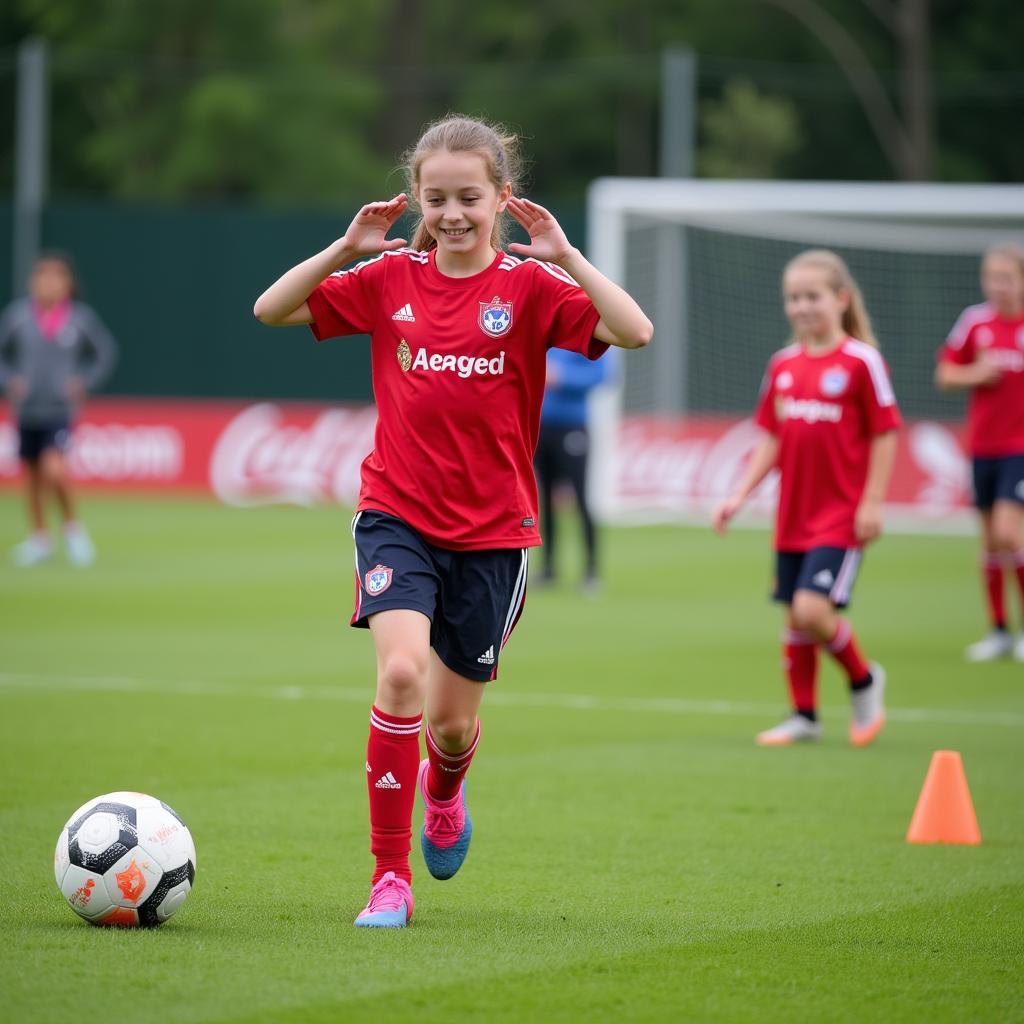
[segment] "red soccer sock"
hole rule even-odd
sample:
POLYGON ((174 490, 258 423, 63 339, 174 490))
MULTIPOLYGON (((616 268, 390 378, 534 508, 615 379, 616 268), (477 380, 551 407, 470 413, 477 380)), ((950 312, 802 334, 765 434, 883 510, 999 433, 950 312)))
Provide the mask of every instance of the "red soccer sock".
POLYGON ((851 684, 862 683, 870 674, 870 669, 860 650, 850 624, 844 619, 840 618, 835 636, 827 646, 829 652, 846 672, 851 684))
POLYGON ((469 747, 461 753, 453 754, 441 750, 432 736, 429 726, 426 730, 426 743, 429 765, 427 776, 427 789, 432 799, 443 802, 453 799, 457 794, 471 762, 480 739, 481 727, 478 718, 475 736, 469 747))
POLYGON ((794 630, 786 630, 783 637, 783 664, 786 674, 793 707, 798 712, 812 719, 816 717, 818 659, 818 644, 812 633, 794 630))
POLYGON ((419 733, 423 716, 403 718, 385 713, 373 706, 371 714, 366 766, 369 797, 371 850, 376 860, 373 881, 374 885, 388 870, 410 883, 412 878, 409 856, 411 841, 411 827, 419 760, 419 733))
MULTIPOLYGON (((1004 568, 1001 556, 997 553, 987 553, 982 560, 982 572, 990 620, 994 628, 1002 630, 1006 629, 1006 620, 1004 586, 1004 568)), ((1018 566, 1018 578, 1021 578, 1022 568, 1018 566)), ((1024 580, 1022 580, 1022 593, 1024 593, 1024 580)))
POLYGON ((1021 599, 1022 614, 1024 614, 1024 549, 1020 549, 1014 553, 1013 558, 1021 599))

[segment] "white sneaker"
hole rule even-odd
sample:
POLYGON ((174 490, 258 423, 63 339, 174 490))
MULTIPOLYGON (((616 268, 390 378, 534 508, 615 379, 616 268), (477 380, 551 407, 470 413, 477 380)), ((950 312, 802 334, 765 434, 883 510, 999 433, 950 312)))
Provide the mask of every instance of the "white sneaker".
POLYGON ((1018 637, 1013 650, 1013 656, 1016 661, 1020 662, 1024 662, 1024 631, 1018 637))
POLYGON ((96 554, 95 547, 88 533, 81 525, 76 524, 65 528, 64 535, 65 550, 69 561, 77 567, 88 567, 95 561, 96 554))
POLYGON ((851 704, 852 716, 849 728, 849 739, 852 746, 859 747, 867 746, 874 740, 885 724, 884 696, 886 684, 886 672, 877 662, 870 662, 872 681, 871 685, 861 690, 851 691, 851 704))
POLYGON ((53 545, 48 535, 44 533, 34 533, 11 550, 11 556, 14 564, 20 567, 29 567, 37 565, 48 560, 53 555, 53 545))
POLYGON ((799 742, 820 740, 822 729, 819 723, 811 721, 803 715, 795 713, 778 725, 768 730, 758 733, 756 737, 756 744, 764 746, 786 746, 799 742))
POLYGON ((1010 655, 1014 648, 1014 640, 1006 630, 993 629, 986 637, 968 646, 965 651, 966 661, 975 663, 992 661, 1010 655))

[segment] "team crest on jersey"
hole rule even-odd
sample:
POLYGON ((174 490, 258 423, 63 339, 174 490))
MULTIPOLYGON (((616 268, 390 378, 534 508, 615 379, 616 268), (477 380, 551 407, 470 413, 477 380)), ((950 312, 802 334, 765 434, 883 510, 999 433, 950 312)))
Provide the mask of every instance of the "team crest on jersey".
POLYGON ((387 590, 391 586, 393 575, 393 569, 378 563, 373 569, 365 574, 365 590, 369 596, 376 596, 387 590))
POLYGON ((478 321, 480 327, 488 336, 497 337, 506 334, 512 325, 512 316, 513 310, 511 302, 501 302, 500 297, 496 296, 489 302, 480 302, 478 321))
POLYGON ((849 382, 849 372, 841 367, 830 367, 823 372, 820 381, 820 387, 823 395, 827 397, 837 397, 845 391, 849 382))
POLYGON ((412 365, 412 356, 410 348, 404 337, 398 345, 396 354, 400 366, 403 371, 408 372, 412 365))

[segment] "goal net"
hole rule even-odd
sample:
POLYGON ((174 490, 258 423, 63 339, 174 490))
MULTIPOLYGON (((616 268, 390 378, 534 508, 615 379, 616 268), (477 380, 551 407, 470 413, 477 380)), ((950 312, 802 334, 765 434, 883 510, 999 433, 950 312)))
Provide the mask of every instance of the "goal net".
MULTIPOLYGON (((979 257, 987 247, 1002 241, 1024 241, 1024 187, 853 183, 748 182, 659 179, 601 179, 592 184, 588 199, 588 249, 595 264, 634 295, 655 323, 655 342, 647 349, 625 355, 617 391, 600 396, 594 411, 595 457, 592 498, 604 518, 623 520, 691 518, 706 515, 707 506, 730 489, 757 434, 749 420, 767 360, 790 336, 781 305, 781 272, 788 259, 805 248, 827 247, 841 253, 861 287, 909 429, 901 439, 899 473, 915 471, 914 486, 894 487, 897 504, 936 520, 966 504, 965 461, 958 445, 957 422, 962 418, 964 398, 940 394, 933 385, 934 355, 963 307, 981 301, 978 282, 979 257)), ((772 504, 772 480, 759 495, 762 512, 772 504)))

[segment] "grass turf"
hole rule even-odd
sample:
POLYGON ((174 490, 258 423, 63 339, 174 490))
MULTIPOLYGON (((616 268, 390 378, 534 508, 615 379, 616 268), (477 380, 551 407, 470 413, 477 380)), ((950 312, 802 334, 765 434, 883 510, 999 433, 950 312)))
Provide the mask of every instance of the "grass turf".
MULTIPOLYGON (((605 533, 606 590, 587 600, 570 585, 534 592, 484 705, 484 738, 469 788, 476 832, 466 867, 449 883, 430 880, 414 848, 416 917, 404 933, 355 930, 351 921, 365 901, 369 869, 363 764, 373 666, 369 637, 346 626, 351 596, 351 544, 339 509, 227 509, 203 502, 92 499, 85 506, 101 560, 87 572, 57 562, 27 572, 0 565, 0 827, 6 855, 0 881, 0 1019, 22 1022, 116 1017, 141 1022, 213 1022, 696 1020, 707 1021, 1024 1020, 1021 967, 1024 950, 1024 665, 965 666, 960 650, 982 630, 971 539, 889 536, 867 558, 851 613, 867 651, 889 667, 892 720, 874 748, 848 749, 844 686, 830 664, 822 671, 825 741, 813 748, 761 751, 750 740, 785 708, 777 654, 778 612, 765 599, 771 562, 765 533, 740 531, 724 542, 699 529, 616 530, 605 533), (199 849, 196 888, 182 912, 155 933, 93 929, 65 907, 53 883, 50 854, 65 817, 89 797, 122 787, 153 792, 188 821, 199 849), (964 757, 985 842, 978 848, 908 846, 902 840, 933 749, 958 748, 964 757)), ((22 528, 20 506, 0 497, 0 536, 13 543, 22 528)))

